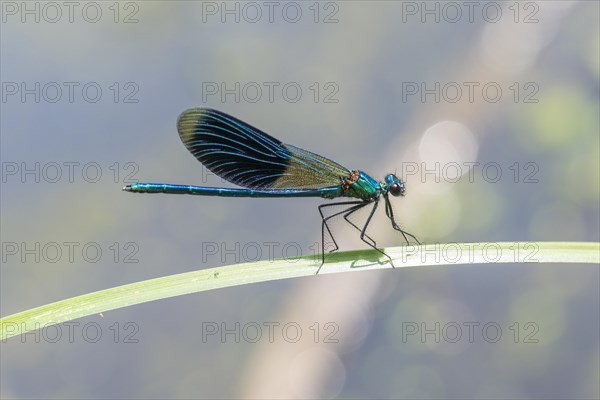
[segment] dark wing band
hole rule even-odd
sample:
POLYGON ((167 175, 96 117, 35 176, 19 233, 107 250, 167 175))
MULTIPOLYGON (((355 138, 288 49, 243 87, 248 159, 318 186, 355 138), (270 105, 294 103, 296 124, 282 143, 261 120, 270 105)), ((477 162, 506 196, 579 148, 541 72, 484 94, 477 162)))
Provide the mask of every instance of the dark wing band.
POLYGON ((340 179, 348 177, 350 173, 348 169, 326 158, 305 150, 286 144, 254 127, 232 116, 216 110, 203 108, 195 108, 184 111, 178 118, 177 127, 181 140, 190 152, 213 173, 237 185, 255 190, 286 189, 314 189, 340 185, 340 179))

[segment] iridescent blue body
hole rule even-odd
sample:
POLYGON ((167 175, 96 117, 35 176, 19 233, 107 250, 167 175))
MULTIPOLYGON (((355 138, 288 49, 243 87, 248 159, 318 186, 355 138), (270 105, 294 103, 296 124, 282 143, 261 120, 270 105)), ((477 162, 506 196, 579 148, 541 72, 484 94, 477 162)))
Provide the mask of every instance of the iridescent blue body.
MULTIPOLYGON (((245 188, 223 188, 155 183, 136 183, 126 186, 123 190, 138 193, 159 193, 230 197, 282 198, 297 197, 317 197, 329 199, 344 197, 356 199, 352 201, 324 204, 318 207, 322 218, 322 242, 324 246, 324 233, 326 229, 333 240, 336 251, 338 247, 326 221, 341 214, 347 222, 361 232, 361 239, 382 254, 387 255, 377 248, 375 241, 366 234, 367 227, 379 203, 379 199, 383 196, 386 206, 386 213, 395 229, 402 233, 408 244, 407 235, 418 241, 414 236, 404 231, 396 224, 388 195, 403 196, 405 192, 405 184, 393 174, 388 174, 383 181, 379 182, 360 170, 350 170, 333 161, 312 152, 284 143, 236 118, 216 110, 201 108, 185 110, 178 118, 177 126, 180 137, 187 149, 214 174, 245 188), (350 215, 369 204, 373 206, 364 226, 360 228, 348 219, 350 215), (325 207, 348 205, 343 211, 326 216, 322 213, 325 207)), ((321 266, 325 263, 323 253, 321 266)))
POLYGON ((254 190, 246 189, 226 188, 204 187, 189 185, 160 184, 152 183, 134 183, 128 187, 128 191, 140 193, 158 193, 185 194, 207 196, 236 197, 253 197, 257 198, 290 197, 315 197, 332 198, 339 197, 342 191, 340 187, 325 188, 321 189, 298 190, 290 189, 268 190, 254 190))
MULTIPOLYGON (((389 185, 377 181, 363 172, 358 170, 359 174, 358 180, 349 185, 348 189, 344 191, 341 184, 335 186, 316 189, 288 189, 266 190, 259 190, 228 188, 200 187, 202 186, 147 183, 134 183, 126 188, 127 191, 142 193, 158 193, 185 194, 207 196, 236 197, 255 197, 259 198, 280 197, 319 197, 328 199, 332 199, 338 197, 352 197, 361 199, 367 201, 375 200, 382 194, 387 193, 389 185)), ((396 183, 392 181, 391 184, 396 183)))

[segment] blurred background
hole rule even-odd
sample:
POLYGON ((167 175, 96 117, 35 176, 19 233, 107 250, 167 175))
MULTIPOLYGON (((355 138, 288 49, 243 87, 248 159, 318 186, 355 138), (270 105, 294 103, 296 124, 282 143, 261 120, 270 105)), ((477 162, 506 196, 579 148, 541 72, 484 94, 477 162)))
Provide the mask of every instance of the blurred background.
MULTIPOLYGON (((123 193, 121 187, 134 181, 232 186, 211 174, 184 149, 174 128, 178 114, 189 107, 212 107, 228 112, 288 143, 308 149, 381 179, 394 170, 407 181, 407 197, 392 199, 401 226, 426 243, 513 241, 598 241, 600 237, 599 114, 600 45, 599 2, 396 2, 382 1, 322 2, 226 2, 160 1, 47 3, 2 1, 1 38, 1 217, 2 221, 1 316, 89 292, 166 275, 246 261, 314 254, 320 245, 319 199, 228 199, 123 193)), ((13 398, 599 398, 599 266, 530 263, 479 265, 372 271, 269 282, 190 295, 125 308, 13 338, 1 344, 1 397, 13 398)), ((397 246, 403 242, 380 211, 368 231, 380 246, 397 246)), ((338 220, 332 227, 342 251, 365 247, 352 228, 338 220)))

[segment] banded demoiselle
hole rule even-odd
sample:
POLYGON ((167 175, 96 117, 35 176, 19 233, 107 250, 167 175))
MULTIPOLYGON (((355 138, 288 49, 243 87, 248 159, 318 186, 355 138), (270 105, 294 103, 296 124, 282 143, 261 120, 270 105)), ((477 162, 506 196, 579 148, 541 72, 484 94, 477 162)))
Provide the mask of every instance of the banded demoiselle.
MULTIPOLYGON (((319 197, 327 199, 346 197, 356 200, 322 204, 318 208, 322 221, 322 247, 324 251, 325 229, 333 241, 334 251, 339 248, 327 222, 332 218, 341 215, 353 227, 359 231, 361 240, 388 258, 393 268, 392 258, 376 247, 376 243, 367 233, 367 228, 383 196, 385 203, 385 210, 393 228, 401 233, 408 245, 408 236, 420 244, 416 237, 400 228, 396 222, 388 194, 396 197, 405 195, 405 183, 394 174, 387 174, 383 181, 379 182, 360 170, 350 170, 331 160, 306 150, 284 143, 260 130, 232 116, 216 110, 204 108, 193 108, 185 111, 178 118, 177 127, 180 138, 188 150, 209 170, 228 181, 244 188, 224 188, 152 183, 136 183, 126 186, 122 190, 139 193, 160 193, 231 197, 259 197, 264 198, 287 197, 319 197), (353 213, 369 205, 373 205, 362 229, 348 219, 353 213), (348 207, 325 217, 323 210, 335 206, 348 207)), ((323 250, 321 264, 316 273, 320 271, 326 257, 323 250)))

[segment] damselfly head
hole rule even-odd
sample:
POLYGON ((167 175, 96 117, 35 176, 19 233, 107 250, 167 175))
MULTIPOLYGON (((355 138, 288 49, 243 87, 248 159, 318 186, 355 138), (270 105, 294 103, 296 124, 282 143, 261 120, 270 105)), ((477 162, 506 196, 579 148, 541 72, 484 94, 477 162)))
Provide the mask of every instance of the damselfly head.
POLYGON ((385 178, 385 182, 387 185, 388 190, 394 197, 400 196, 404 196, 406 191, 405 184, 394 174, 388 174, 385 178))

